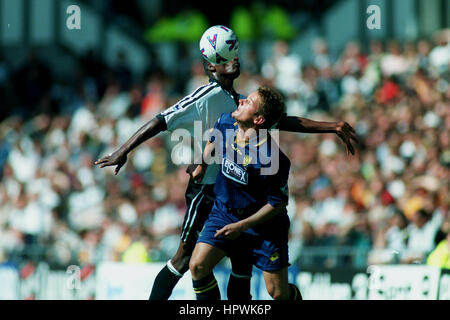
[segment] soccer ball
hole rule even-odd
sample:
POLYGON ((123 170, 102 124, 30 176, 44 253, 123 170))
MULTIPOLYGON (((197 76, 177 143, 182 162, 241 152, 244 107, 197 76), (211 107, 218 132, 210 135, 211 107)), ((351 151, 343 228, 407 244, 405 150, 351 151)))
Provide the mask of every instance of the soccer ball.
POLYGON ((221 25, 217 25, 209 28, 204 33, 201 38, 200 43, 200 50, 202 55, 204 59, 213 64, 223 64, 228 62, 232 60, 236 55, 238 50, 239 44, 238 38, 236 36, 233 31, 229 28, 221 25))

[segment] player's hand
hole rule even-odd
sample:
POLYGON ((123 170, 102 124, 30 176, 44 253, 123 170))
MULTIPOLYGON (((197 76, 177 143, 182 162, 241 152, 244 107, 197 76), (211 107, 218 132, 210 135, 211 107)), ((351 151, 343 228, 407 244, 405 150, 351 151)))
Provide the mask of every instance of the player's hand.
POLYGON ((204 176, 206 171, 206 167, 201 165, 197 165, 194 169, 188 167, 187 171, 191 176, 194 180, 198 182, 202 180, 204 176), (192 170, 189 170, 190 169, 192 170))
POLYGON ((199 165, 197 164, 190 164, 186 169, 186 173, 188 173, 192 178, 192 175, 195 170, 199 165))
POLYGON ((336 133, 346 146, 348 156, 351 153, 353 156, 355 153, 355 149, 353 145, 352 146, 352 141, 360 145, 360 141, 356 135, 355 131, 347 122, 343 121, 337 123, 336 128, 336 133))
POLYGON ((214 238, 215 237, 216 238, 220 236, 222 236, 228 239, 233 240, 237 239, 245 230, 241 223, 237 222, 236 223, 232 223, 225 226, 221 229, 216 231, 214 238))
POLYGON ((126 163, 127 159, 127 155, 119 151, 116 151, 98 160, 93 164, 98 165, 100 165, 100 169, 101 168, 108 166, 112 166, 116 165, 116 167, 113 174, 117 175, 122 166, 126 163))

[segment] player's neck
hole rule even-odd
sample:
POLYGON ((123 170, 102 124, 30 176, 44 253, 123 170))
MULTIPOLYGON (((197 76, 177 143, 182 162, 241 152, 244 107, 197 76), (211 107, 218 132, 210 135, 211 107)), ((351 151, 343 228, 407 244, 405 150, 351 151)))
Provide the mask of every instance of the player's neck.
POLYGON ((249 127, 246 126, 241 123, 238 123, 238 129, 236 137, 237 141, 242 142, 247 142, 251 139, 258 136, 258 127, 253 126, 249 127))
POLYGON ((233 85, 234 81, 234 79, 232 79, 228 78, 216 73, 214 73, 213 76, 214 79, 219 83, 222 88, 233 93, 234 91, 233 85))

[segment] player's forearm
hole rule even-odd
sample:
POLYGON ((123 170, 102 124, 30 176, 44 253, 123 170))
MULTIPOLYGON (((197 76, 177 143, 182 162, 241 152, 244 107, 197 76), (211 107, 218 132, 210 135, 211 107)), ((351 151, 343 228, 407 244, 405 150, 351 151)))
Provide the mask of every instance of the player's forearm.
POLYGON ((159 133, 165 130, 165 125, 164 121, 159 119, 155 117, 151 120, 145 124, 137 131, 121 146, 119 150, 123 153, 127 154, 142 143, 147 140, 153 137, 159 133))
POLYGON ((215 148, 215 144, 214 142, 210 142, 208 141, 204 149, 202 160, 202 164, 200 164, 204 167, 208 167, 206 166, 211 163, 213 155, 213 152, 215 148))
POLYGON ((240 221, 240 222, 245 231, 246 230, 260 224, 269 220, 275 216, 285 208, 285 205, 281 205, 277 207, 275 207, 268 203, 252 215, 240 221))
POLYGON ((214 148, 214 143, 208 142, 202 154, 202 161, 200 165, 196 163, 189 165, 187 169, 186 170, 187 173, 191 175, 194 180, 199 181, 202 179, 206 171, 207 166, 211 163, 209 159, 210 155, 214 148))
POLYGON ((293 132, 310 133, 336 133, 336 129, 338 126, 338 122, 334 122, 316 121, 309 119, 300 117, 288 116, 281 120, 278 127, 280 130, 293 132))

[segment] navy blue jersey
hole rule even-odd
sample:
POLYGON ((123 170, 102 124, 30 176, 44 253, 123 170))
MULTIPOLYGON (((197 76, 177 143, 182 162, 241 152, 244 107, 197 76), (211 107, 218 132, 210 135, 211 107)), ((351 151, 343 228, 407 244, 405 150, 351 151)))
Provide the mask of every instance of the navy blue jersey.
POLYGON ((221 116, 215 125, 216 133, 211 133, 210 141, 216 143, 216 153, 221 151, 221 169, 218 174, 214 188, 216 198, 229 208, 241 208, 254 207, 258 209, 268 203, 275 207, 283 203, 288 204, 288 178, 290 166, 290 162, 286 155, 281 151, 276 143, 269 134, 260 134, 241 146, 236 140, 236 135, 238 128, 236 121, 232 118, 231 113, 226 113, 221 116), (224 139, 216 139, 216 135, 224 139))

